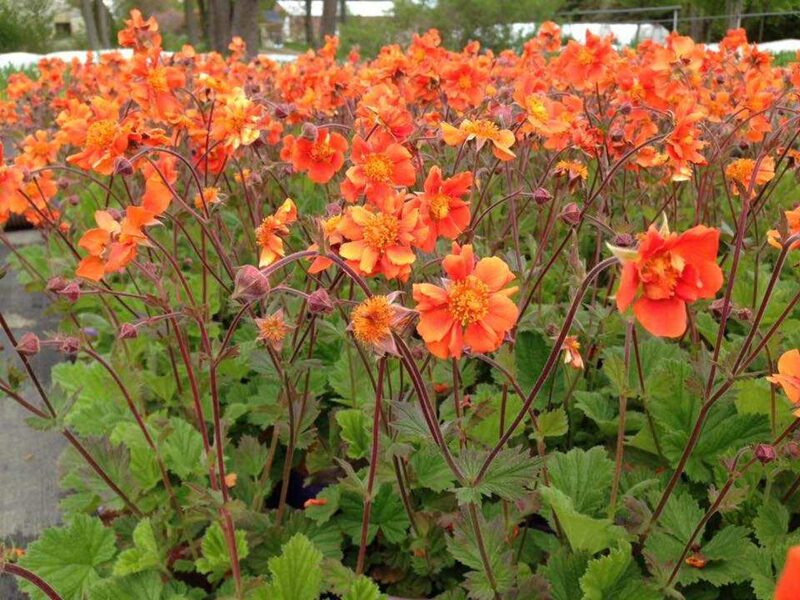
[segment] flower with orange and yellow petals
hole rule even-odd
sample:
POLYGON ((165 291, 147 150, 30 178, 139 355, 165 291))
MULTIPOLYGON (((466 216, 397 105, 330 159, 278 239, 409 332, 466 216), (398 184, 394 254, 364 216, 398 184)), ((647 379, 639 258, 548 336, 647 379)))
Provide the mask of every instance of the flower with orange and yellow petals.
POLYGON ((346 178, 341 185, 341 193, 348 202, 355 202, 362 193, 366 196, 368 202, 378 205, 386 198, 392 194, 395 188, 414 185, 416 178, 416 172, 411 160, 411 153, 403 146, 395 141, 389 133, 377 129, 367 140, 357 135, 353 141, 350 159, 353 164, 346 172, 346 178))
POLYGON ((212 206, 221 203, 225 196, 221 194, 217 187, 209 186, 202 189, 202 194, 198 192, 194 197, 193 200, 195 207, 199 210, 207 210, 212 206))
POLYGON ((437 239, 441 236, 453 241, 469 226, 470 216, 469 203, 461 198, 469 193, 473 182, 472 173, 468 171, 460 173, 448 179, 443 179, 441 168, 433 165, 424 183, 424 192, 411 200, 411 205, 419 208, 420 219, 426 225, 428 230, 425 239, 418 245, 424 252, 430 252, 434 249, 437 239))
MULTIPOLYGON (((788 211, 784 211, 789 237, 800 233, 800 206, 788 211)), ((768 243, 776 248, 781 249, 783 244, 781 233, 777 230, 768 230, 767 235, 768 243)), ((800 247, 800 241, 795 241, 791 246, 792 251, 800 247)))
POLYGON ((638 249, 609 247, 623 265, 620 283, 616 293, 616 305, 622 313, 632 304, 635 317, 647 331, 656 336, 674 338, 682 336, 687 326, 687 304, 697 300, 713 298, 723 284, 723 274, 716 261, 719 243, 719 230, 699 225, 681 234, 670 233, 666 221, 660 230, 653 227, 641 235, 638 249))
POLYGON ((55 139, 50 139, 47 131, 37 130, 34 134, 27 136, 22 143, 22 152, 19 156, 16 162, 21 166, 31 169, 37 169, 56 162, 58 152, 61 144, 55 139))
POLYGON ((465 118, 457 128, 447 123, 442 123, 441 127, 445 143, 451 146, 458 146, 474 139, 478 150, 486 143, 491 141, 493 154, 501 161, 509 161, 516 157, 510 148, 515 142, 514 134, 509 130, 500 128, 491 121, 482 119, 474 121, 465 118))
POLYGON ((97 96, 92 102, 91 113, 82 113, 74 118, 67 115, 63 122, 62 129, 69 130, 70 142, 82 145, 82 151, 67 157, 67 162, 86 170, 93 170, 103 175, 110 175, 113 171, 115 159, 124 154, 128 147, 132 124, 126 119, 119 123, 118 116, 119 107, 114 103, 107 101, 97 96))
POLYGON ((132 58, 132 73, 131 96, 143 110, 158 120, 176 122, 182 117, 184 107, 175 95, 175 90, 185 86, 185 75, 178 67, 159 65, 159 57, 139 54, 132 58))
POLYGON ((126 27, 118 32, 118 41, 120 46, 133 48, 138 51, 150 48, 160 47, 161 43, 161 36, 158 32, 159 28, 158 24, 155 18, 151 16, 146 21, 138 9, 133 9, 130 13, 131 18, 125 21, 126 27))
POLYGON ((418 246, 426 233, 425 227, 421 224, 418 210, 397 193, 385 199, 380 208, 369 206, 355 206, 347 208, 336 230, 347 240, 339 246, 339 253, 357 273, 366 276, 375 276, 382 273, 387 279, 398 279, 404 282, 408 279, 416 256, 412 246, 418 246))
POLYGON ((567 336, 562 343, 562 350, 564 353, 564 363, 578 370, 583 369, 584 363, 580 351, 580 344, 576 336, 567 336))
POLYGON ((777 583, 773 600, 795 600, 800 598, 800 546, 794 546, 788 549, 787 557, 784 565, 782 573, 777 583))
POLYGON ((27 203, 22 195, 18 192, 23 182, 23 174, 20 168, 12 165, 8 165, 4 163, 3 150, 3 145, 0 141, 0 225, 4 224, 9 218, 11 214, 22 214, 27 207, 27 203))
POLYGON ((484 258, 476 262, 471 244, 460 247, 454 242, 453 253, 445 257, 442 264, 449 278, 444 281, 444 287, 426 283, 413 284, 413 296, 420 319, 416 329, 432 354, 440 358, 460 358, 465 348, 477 353, 492 352, 500 347, 506 335, 514 326, 518 317, 518 309, 509 297, 517 291, 517 287, 505 287, 515 278, 506 263, 497 257, 484 258))
POLYGON ((252 102, 241 88, 234 88, 230 93, 221 97, 215 112, 211 132, 211 136, 216 140, 221 141, 226 145, 235 150, 241 146, 247 146, 259 139, 264 119, 264 115, 260 106, 252 102))
POLYGON ((726 167, 725 174, 731 183, 731 192, 737 196, 743 191, 754 190, 759 186, 766 184, 774 178, 775 174, 775 163, 773 157, 767 156, 762 159, 758 165, 758 169, 754 178, 754 173, 756 169, 756 160, 743 158, 735 160, 726 167))
POLYGON ((794 408, 793 413, 794 416, 800 417, 800 350, 794 349, 782 354, 778 361, 778 373, 765 378, 772 383, 780 385, 794 408))
MULTIPOLYGON (((307 172, 309 179, 317 184, 324 184, 331 180, 344 164, 344 154, 347 150, 348 146, 346 139, 338 133, 332 132, 325 128, 318 128, 316 140, 310 140, 302 136, 293 140, 291 154, 291 161, 295 170, 299 172, 307 172)), ((284 146, 287 141, 284 137, 284 146)))
POLYGON ((365 300, 352 311, 348 328, 353 334, 356 340, 365 345, 370 347, 380 355, 387 353, 397 355, 398 353, 393 333, 399 333, 413 316, 413 312, 395 303, 399 292, 394 292, 388 295, 376 295, 365 300))
POLYGON ((279 353, 282 348, 283 342, 288 333, 293 328, 287 324, 284 317, 283 310, 281 309, 272 314, 263 318, 256 318, 255 322, 258 329, 258 334, 257 339, 262 342, 269 345, 272 349, 279 353))
MULTIPOLYGON (((339 247, 344 240, 343 236, 339 230, 343 218, 343 214, 335 214, 326 219, 320 219, 319 224, 327 247, 334 251, 338 251, 339 247)), ((325 256, 319 256, 315 257, 309 269, 309 274, 315 274, 324 271, 333 264, 332 260, 325 256)), ((319 250, 319 244, 313 244, 308 248, 315 251, 319 250)))
POLYGON ((288 225, 297 220, 297 212, 295 204, 291 199, 287 198, 280 208, 272 215, 265 217, 260 225, 256 230, 256 239, 260 248, 259 267, 268 266, 285 255, 282 236, 289 235, 288 225))

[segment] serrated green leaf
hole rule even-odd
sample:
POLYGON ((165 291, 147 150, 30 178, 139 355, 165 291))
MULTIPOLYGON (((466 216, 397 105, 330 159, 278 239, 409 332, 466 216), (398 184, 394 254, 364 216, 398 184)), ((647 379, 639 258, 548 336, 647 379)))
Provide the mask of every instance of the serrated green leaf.
POLYGON ((323 490, 315 497, 319 500, 323 500, 325 503, 321 505, 313 505, 305 508, 304 513, 307 517, 318 524, 322 524, 328 522, 333 515, 338 511, 341 495, 341 488, 337 485, 330 485, 323 490))
POLYGON ((552 509, 558 518, 559 523, 573 551, 585 551, 593 554, 615 545, 628 538, 625 530, 611 523, 610 519, 596 519, 584 514, 579 513, 574 507, 570 498, 558 489, 551 487, 540 488, 542 497, 552 509))
POLYGON ((563 547, 552 553, 546 565, 540 570, 550 585, 550 590, 553 600, 573 600, 581 598, 582 592, 580 585, 580 580, 586 570, 590 558, 584 553, 572 553, 567 548, 563 547))
POLYGON ((271 575, 268 596, 271 600, 317 600, 322 590, 322 573, 321 569, 322 554, 303 534, 295 534, 282 548, 282 555, 269 559, 268 566, 271 575))
MULTIPOLYGON (((220 580, 231 567, 231 558, 222 528, 218 522, 214 522, 209 526, 204 535, 201 545, 202 555, 196 562, 197 571, 207 574, 212 581, 220 580)), ((237 554, 240 561, 246 558, 249 553, 249 549, 244 531, 235 530, 235 535, 237 554)))
POLYGON ((577 448, 566 453, 556 452, 548 456, 548 472, 551 486, 563 492, 571 500, 575 511, 589 515, 606 514, 610 493, 611 482, 613 471, 613 462, 608 458, 604 449, 600 447, 593 447, 587 451, 577 448))
POLYGON ((123 551, 118 557, 113 570, 115 576, 123 576, 136 573, 150 569, 156 569, 162 564, 162 557, 159 551, 151 523, 150 518, 144 518, 137 525, 133 532, 133 541, 134 547, 123 551))
MULTIPOLYGON (((155 571, 147 571, 123 577, 115 577, 97 582, 91 589, 89 595, 89 600, 164 600, 164 585, 161 580, 161 575, 155 571)), ((172 594, 169 598, 177 598, 172 594)))
POLYGON ((364 576, 360 576, 355 582, 353 582, 349 589, 342 598, 342 600, 384 600, 386 596, 382 594, 376 584, 364 576))
POLYGON ((170 421, 171 431, 164 441, 164 458, 167 468, 184 480, 192 475, 202 475, 205 471, 202 436, 192 425, 182 419, 173 417, 170 421))
POLYGON ((412 454, 409 460, 409 465, 414 478, 411 489, 425 488, 440 492, 451 489, 455 480, 454 475, 439 451, 428 443, 412 454))
POLYGON ((371 421, 361 409, 344 409, 336 412, 336 421, 341 430, 341 437, 347 444, 347 456, 353 459, 358 459, 365 458, 368 454, 370 450, 371 440, 371 421))
POLYGON ((583 593, 583 600, 604 600, 613 598, 615 600, 660 600, 662 596, 645 584, 637 566, 632 559, 630 544, 624 543, 607 555, 590 561, 584 574, 580 580, 580 586, 583 593))
MULTIPOLYGON (((390 484, 382 484, 378 490, 372 504, 368 529, 367 543, 371 543, 379 529, 389 543, 399 543, 404 541, 410 524, 399 494, 394 492, 390 484)), ((363 499, 351 493, 343 493, 340 502, 341 513, 337 521, 344 533, 357 543, 360 539, 361 526, 363 510, 363 499)))
POLYGON ((538 423, 538 430, 534 433, 537 438, 559 437, 566 434, 569 425, 566 412, 563 407, 559 407, 552 410, 543 412, 539 414, 537 419, 538 423))
MULTIPOLYGON (((103 566, 113 558, 116 552, 113 532, 105 528, 100 520, 86 515, 75 515, 69 524, 63 527, 46 529, 40 537, 29 546, 25 555, 20 561, 21 566, 29 569, 49 583, 65 600, 81 600, 88 594, 89 588, 99 580, 105 570, 103 566)), ((41 600, 46 597, 37 589, 26 582, 21 582, 21 588, 31 596, 32 600, 41 600)))

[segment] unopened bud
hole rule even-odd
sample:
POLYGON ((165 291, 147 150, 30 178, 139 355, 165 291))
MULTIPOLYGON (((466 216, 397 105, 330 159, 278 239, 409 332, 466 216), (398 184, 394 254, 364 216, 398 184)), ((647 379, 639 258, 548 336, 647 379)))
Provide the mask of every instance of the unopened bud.
POLYGON ((81 290, 79 284, 76 282, 70 282, 60 290, 56 293, 65 297, 71 302, 77 302, 81 295, 81 290))
POLYGON ((80 348, 80 340, 75 337, 67 337, 60 340, 59 349, 62 353, 69 355, 73 355, 77 354, 80 348))
POLYGON ((711 309, 712 313, 716 318, 721 319, 725 317, 730 314, 731 306, 729 302, 726 310, 725 305, 726 303, 724 298, 720 298, 715 300, 711 303, 709 308, 711 309))
POLYGON ((538 187, 533 193, 533 198, 537 205, 543 205, 548 203, 552 200, 552 196, 550 192, 546 189, 542 187, 538 187))
POLYGON ((619 110, 620 114, 625 115, 629 114, 632 110, 632 106, 630 103, 626 102, 620 106, 619 110))
POLYGON ((318 128, 313 124, 308 122, 303 125, 302 130, 301 137, 302 137, 308 140, 315 141, 317 138, 318 132, 318 128))
POLYGON ((636 246, 636 240, 630 233, 626 233, 616 235, 612 242, 612 245, 617 247, 624 248, 630 248, 636 246))
POLYGON ((130 323, 124 323, 120 326, 117 338, 120 339, 132 339, 138 337, 138 328, 134 325, 130 323))
POLYGON ((113 167, 113 175, 119 175, 125 177, 132 175, 134 173, 134 169, 132 164, 126 157, 120 156, 115 159, 113 167))
POLYGON ((309 294, 307 301, 308 310, 312 314, 326 315, 332 313, 335 307, 331 298, 327 291, 322 288, 320 288, 309 294))
POLYGON ((274 113, 275 117, 279 119, 284 119, 288 117, 294 110, 293 106, 290 104, 283 103, 275 106, 274 113))
POLYGON ((39 353, 41 348, 40 341, 37 335, 31 332, 27 332, 19 339, 15 348, 19 354, 26 356, 33 356, 39 353))
POLYGON ((748 322, 752 320, 752 312, 749 308, 741 308, 737 309, 736 313, 738 320, 748 322))
POLYGON ((67 286, 69 282, 61 276, 56 276, 49 279, 46 285, 47 292, 48 291, 56 293, 62 290, 67 286))
POLYGON ((78 206, 80 203, 80 197, 76 194, 70 194, 67 199, 68 203, 72 206, 78 206))
POLYGON ((581 210, 576 203, 568 203, 563 209, 560 215, 559 215, 563 222, 567 223, 568 225, 575 226, 580 222, 581 218, 581 210))
POLYGON ((754 450, 754 454, 757 460, 759 460, 762 464, 766 464, 775 460, 777 458, 775 449, 772 445, 766 444, 757 444, 754 450))
POLYGON ((231 298, 236 299, 240 299, 246 302, 257 300, 265 296, 270 290, 270 286, 268 278, 256 267, 251 265, 245 265, 238 270, 235 277, 235 288, 231 298))

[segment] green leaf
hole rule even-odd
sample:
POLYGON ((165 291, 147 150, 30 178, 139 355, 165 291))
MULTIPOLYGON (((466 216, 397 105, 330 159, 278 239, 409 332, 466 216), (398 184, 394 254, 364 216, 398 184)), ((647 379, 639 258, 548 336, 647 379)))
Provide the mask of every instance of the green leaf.
POLYGON ((455 477, 438 449, 431 444, 427 444, 418 450, 412 453, 409 462, 414 478, 411 489, 427 488, 437 492, 441 492, 452 489, 455 477))
MULTIPOLYGON (((394 492, 390 484, 383 484, 379 489, 373 500, 368 528, 367 542, 371 543, 378 531, 382 532, 388 542, 393 543, 399 543, 405 540, 410 524, 399 494, 394 492)), ((363 498, 351 493, 343 493, 340 502, 340 506, 342 513, 338 518, 338 522, 343 532, 357 543, 360 539, 360 535, 363 509, 363 498)))
POLYGON ((374 400, 375 393, 370 382, 369 376, 363 362, 357 352, 349 345, 345 345, 344 349, 332 367, 327 369, 329 385, 340 398, 342 403, 354 408, 358 408, 374 400))
MULTIPOLYGON (((534 484, 536 475, 541 465, 541 458, 530 456, 526 450, 520 447, 511 447, 500 451, 488 468, 483 478, 477 486, 459 488, 456 492, 459 503, 463 505, 471 502, 480 502, 481 497, 495 495, 506 500, 513 501, 522 497, 527 493, 527 489, 534 484)), ((474 451, 464 451, 458 458, 467 481, 474 481, 477 477, 480 468, 486 455, 482 452, 474 451)))
POLYGON ((552 453, 548 458, 548 471, 551 486, 561 491, 570 499, 575 510, 580 513, 595 515, 606 514, 613 472, 613 462, 608 458, 604 449, 600 447, 594 447, 586 451, 576 448, 566 453, 552 453))
MULTIPOLYGON (((89 600, 163 600, 164 587, 159 573, 155 571, 148 571, 123 577, 116 577, 100 581, 91 588, 89 595, 89 600)), ((169 598, 176 598, 174 595, 169 598)))
POLYGON ((342 598, 342 600, 383 600, 387 597, 382 594, 376 584, 364 576, 359 576, 357 580, 352 584, 347 592, 342 598))
MULTIPOLYGON (((466 432, 470 439, 476 440, 488 447, 493 447, 498 441, 500 437, 500 425, 503 414, 502 395, 495 386, 480 384, 471 396, 473 407, 470 411, 470 419, 467 424, 466 432)), ((518 413, 522 406, 522 400, 515 394, 508 394, 506 398, 505 412, 502 420, 505 428, 508 424, 518 413)))
POLYGON ((612 546, 627 538, 625 530, 620 527, 613 525, 609 519, 596 519, 577 511, 569 497, 558 489, 551 487, 541 488, 541 494, 543 498, 550 506, 558 518, 559 523, 573 551, 584 551, 594 554, 612 546))
POLYGON ((543 412, 538 415, 538 429, 535 434, 536 438, 558 437, 567 433, 569 424, 566 412, 563 407, 559 407, 552 410, 543 412))
POLYGON ((391 425, 401 436, 409 441, 426 440, 429 438, 430 434, 422 409, 418 403, 393 401, 391 404, 394 418, 391 425))
MULTIPOLYGON (((218 522, 213 522, 206 531, 201 544, 202 556, 196 562, 197 571, 209 575, 210 581, 216 581, 222 578, 231 567, 231 558, 222 528, 218 522)), ((246 559, 249 550, 244 531, 235 530, 236 547, 239 560, 246 559)))
POLYGON ((321 568, 322 554, 303 534, 295 534, 282 548, 282 552, 280 556, 269 559, 268 566, 271 576, 268 597, 272 600, 317 600, 322 590, 322 573, 321 568))
POLYGON ((309 506, 303 511, 306 516, 318 524, 322 524, 328 522, 333 515, 339 509, 341 493, 341 489, 339 485, 330 485, 317 494, 316 498, 325 501, 325 504, 309 506))
POLYGON ((614 549, 607 555, 590 561, 585 573, 580 580, 580 586, 583 593, 583 600, 604 600, 608 599, 621 600, 660 600, 662 596, 646 585, 641 576, 639 569, 632 559, 630 544, 622 543, 618 548, 614 549))
POLYGON ((203 443, 201 434, 192 425, 180 418, 172 417, 170 421, 171 431, 164 441, 164 459, 168 469, 183 479, 188 478, 192 475, 202 475, 205 471, 205 461, 203 455, 203 443))
MULTIPOLYGON (((447 546, 454 559, 472 569, 466 576, 466 586, 470 593, 470 597, 482 600, 491 600, 496 597, 486 576, 476 535, 471 520, 464 509, 456 524, 452 538, 447 539, 447 546)), ((514 580, 514 574, 511 564, 512 553, 504 535, 502 518, 498 517, 487 523, 481 512, 477 511, 478 522, 484 546, 496 584, 498 593, 502 594, 510 588, 514 580)))
POLYGON ((550 585, 550 591, 553 600, 573 600, 581 598, 582 592, 580 580, 588 565, 588 556, 583 553, 572 554, 567 548, 563 547, 550 555, 549 562, 540 570, 550 585))
MULTIPOLYGON (((537 331, 518 331, 514 348, 515 352, 517 378, 519 384, 526 393, 532 388, 544 368, 554 342, 547 340, 543 334, 537 331)), ((550 385, 555 385, 557 389, 564 384, 559 380, 554 384, 554 375, 551 374, 549 380, 541 389, 548 389, 550 385)))
MULTIPOLYGON (((119 423, 131 421, 131 417, 120 390, 109 373, 97 362, 88 363, 77 361, 73 363, 62 362, 55 365, 51 371, 52 383, 60 389, 60 393, 50 394, 55 398, 74 398, 74 402, 65 415, 65 422, 82 436, 98 436, 105 435, 119 423)), ((123 381, 130 390, 136 390, 135 382, 125 381, 128 377, 122 372, 123 381)), ((60 413, 65 407, 62 401, 57 408, 60 413)))
POLYGON ((360 409, 347 409, 336 412, 336 419, 337 423, 341 429, 341 437, 348 445, 347 452, 347 456, 353 459, 358 459, 365 458, 369 453, 371 442, 371 422, 367 415, 360 409))
POLYGON ((121 552, 114 566, 114 575, 122 576, 140 572, 153 568, 158 568, 162 562, 162 557, 159 551, 151 523, 150 518, 144 518, 137 525, 133 532, 133 539, 134 547, 121 552))
MULTIPOLYGON (((69 524, 63 527, 46 529, 40 537, 29 546, 25 555, 20 561, 21 566, 29 569, 49 583, 65 600, 83 600, 91 586, 100 579, 104 571, 103 565, 112 559, 116 552, 113 532, 105 528, 100 520, 86 515, 75 515, 69 524)), ((21 582, 21 588, 31 596, 32 600, 40 600, 46 597, 28 582, 21 582)))

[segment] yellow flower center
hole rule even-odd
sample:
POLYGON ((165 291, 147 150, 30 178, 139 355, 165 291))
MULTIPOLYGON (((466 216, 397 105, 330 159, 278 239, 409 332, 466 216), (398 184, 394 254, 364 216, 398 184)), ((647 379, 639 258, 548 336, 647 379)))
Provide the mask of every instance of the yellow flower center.
POLYGON ((593 62, 594 58, 591 52, 589 52, 584 46, 579 52, 577 57, 579 62, 583 65, 587 66, 593 62))
POLYGON ((363 228, 363 239, 369 246, 377 250, 382 250, 396 243, 400 228, 397 218, 392 215, 384 213, 376 213, 371 215, 368 221, 363 228))
POLYGON ((279 226, 279 224, 274 217, 270 215, 264 218, 260 226, 256 230, 256 234, 257 240, 261 247, 270 247, 274 236, 279 226))
POLYGON ((393 171, 393 164, 384 154, 372 154, 367 157, 363 167, 366 177, 371 180, 378 182, 389 182, 393 171))
POLYGON ((169 89, 166 74, 163 68, 155 68, 148 74, 147 79, 149 85, 156 93, 164 93, 169 91, 169 89))
POLYGON ((314 162, 326 162, 335 154, 335 150, 325 141, 320 141, 314 143, 309 154, 314 162))
POLYGON ((755 161, 751 159, 738 159, 726 167, 726 175, 731 179, 744 185, 748 185, 755 167, 755 161))
POLYGON ((472 82, 471 78, 467 75, 461 75, 458 80, 458 86, 462 89, 468 89, 472 87, 472 82))
POLYGON ((430 201, 429 212, 430 217, 435 220, 441 220, 448 216, 450 208, 450 197, 445 194, 439 193, 430 201))
POLYGON ((466 279, 453 282, 448 289, 448 309, 452 317, 464 326, 475 323, 483 319, 489 313, 489 289, 487 285, 473 275, 469 275, 466 279))
POLYGON ((683 258, 666 251, 648 259, 639 266, 639 277, 642 282, 645 294, 649 299, 665 299, 674 296, 676 286, 684 270, 685 262, 683 258))
POLYGON ((478 137, 489 139, 493 139, 498 136, 499 128, 495 123, 487 120, 477 120, 463 127, 465 131, 478 137))
POLYGON ((259 338, 272 344, 275 344, 283 340, 289 330, 281 315, 272 315, 260 320, 258 324, 259 334, 259 338))
POLYGON ((88 148, 101 149, 106 149, 110 146, 114 139, 118 126, 116 121, 108 119, 104 119, 93 123, 88 127, 85 146, 88 148))
POLYGON ((335 233, 342 219, 342 215, 335 215, 323 221, 322 222, 322 226, 323 232, 327 238, 328 237, 335 233))
POLYGON ((545 121, 548 117, 548 112, 541 99, 535 96, 528 96, 526 99, 526 108, 529 115, 539 121, 545 121))
POLYGON ((377 344, 391 334, 391 328, 393 312, 386 296, 374 296, 364 301, 355 308, 351 315, 351 322, 353 334, 358 341, 367 344, 377 344))

